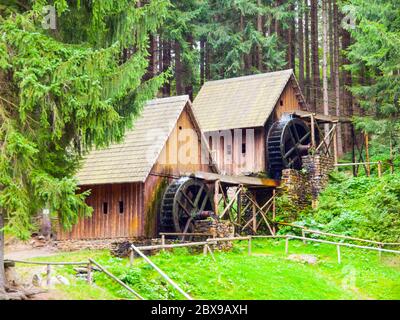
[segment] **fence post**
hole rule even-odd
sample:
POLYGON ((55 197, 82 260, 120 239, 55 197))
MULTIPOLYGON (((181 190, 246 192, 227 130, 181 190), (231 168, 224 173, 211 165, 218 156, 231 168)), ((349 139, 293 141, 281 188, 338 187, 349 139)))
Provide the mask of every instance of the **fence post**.
MULTIPOLYGON (((301 233, 302 231, 302 237, 305 238, 306 237, 304 229, 302 229, 301 233)), ((304 238, 303 240, 303 243, 306 244, 307 244, 307 242, 304 238)))
POLYGON ((92 264, 89 260, 89 262, 87 266, 87 281, 89 285, 92 285, 92 264))
MULTIPOLYGON (((378 252, 379 256, 378 254, 379 257, 379 260, 381 260, 382 256, 382 252, 380 249, 378 252)), ((382 249, 383 248, 383 244, 379 244, 379 248, 382 249)))
POLYGON ((289 237, 286 237, 285 246, 285 254, 287 255, 289 252, 289 237))
POLYGON ((378 175, 380 179, 382 176, 382 163, 380 160, 378 163, 378 175))
POLYGON ((248 256, 251 256, 252 254, 252 239, 250 236, 248 239, 248 256))
POLYGON ((47 276, 46 274, 47 280, 47 286, 50 286, 51 282, 51 265, 48 264, 47 267, 47 276))
POLYGON ((341 256, 340 245, 337 245, 337 252, 338 264, 341 264, 341 256))
POLYGON ((132 248, 130 248, 130 255, 129 253, 130 257, 130 266, 132 267, 134 263, 134 252, 132 248))
POLYGON ((208 252, 207 248, 207 245, 204 245, 203 250, 203 255, 207 256, 207 250, 208 252))
MULTIPOLYGON (((161 235, 161 242, 162 246, 165 246, 165 235, 163 235, 165 234, 161 235)), ((165 248, 163 248, 162 251, 165 251, 165 248)))

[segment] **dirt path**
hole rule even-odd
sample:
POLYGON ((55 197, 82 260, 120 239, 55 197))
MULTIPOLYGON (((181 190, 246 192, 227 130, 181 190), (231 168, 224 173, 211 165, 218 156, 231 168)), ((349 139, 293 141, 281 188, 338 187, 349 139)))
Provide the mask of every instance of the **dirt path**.
POLYGON ((35 248, 29 247, 31 248, 23 248, 15 249, 13 250, 12 248, 6 249, 5 258, 7 260, 25 260, 33 258, 42 257, 52 256, 57 254, 57 251, 50 247, 35 248))

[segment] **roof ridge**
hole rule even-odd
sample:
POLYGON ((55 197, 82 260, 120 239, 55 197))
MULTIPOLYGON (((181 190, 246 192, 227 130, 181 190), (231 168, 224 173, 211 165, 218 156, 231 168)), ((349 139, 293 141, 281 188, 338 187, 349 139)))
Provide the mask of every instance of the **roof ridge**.
POLYGON ((254 79, 266 77, 274 75, 289 73, 287 74, 293 74, 293 69, 286 69, 284 70, 276 71, 272 72, 256 74, 243 76, 230 78, 226 79, 214 80, 208 81, 203 85, 218 83, 225 83, 242 81, 246 81, 254 79))
POLYGON ((175 101, 177 102, 181 101, 185 101, 190 100, 189 95, 181 95, 179 96, 173 96, 169 97, 157 98, 147 101, 146 105, 162 104, 166 103, 170 103, 175 101))

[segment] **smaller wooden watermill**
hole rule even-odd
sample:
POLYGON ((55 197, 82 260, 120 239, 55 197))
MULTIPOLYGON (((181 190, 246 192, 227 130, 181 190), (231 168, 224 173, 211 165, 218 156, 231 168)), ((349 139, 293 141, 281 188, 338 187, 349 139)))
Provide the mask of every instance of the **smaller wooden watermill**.
POLYGON ((196 220, 203 220, 212 217, 216 218, 212 194, 207 184, 200 180, 187 177, 183 177, 172 182, 168 187, 164 195, 161 205, 160 228, 162 232, 167 232, 190 233, 194 231, 194 224, 196 220))

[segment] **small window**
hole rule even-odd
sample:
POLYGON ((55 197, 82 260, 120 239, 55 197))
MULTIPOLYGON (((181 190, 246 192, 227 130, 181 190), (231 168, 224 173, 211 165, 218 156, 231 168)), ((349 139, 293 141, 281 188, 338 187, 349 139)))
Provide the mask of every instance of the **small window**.
POLYGON ((123 201, 119 201, 119 213, 122 214, 124 213, 124 202, 123 201))
POLYGON ((283 100, 280 100, 280 106, 283 106, 284 104, 283 100))
POLYGON ((105 202, 103 204, 103 214, 108 214, 108 204, 109 203, 105 202))
POLYGON ((246 145, 244 142, 242 145, 242 154, 246 154, 246 145))

